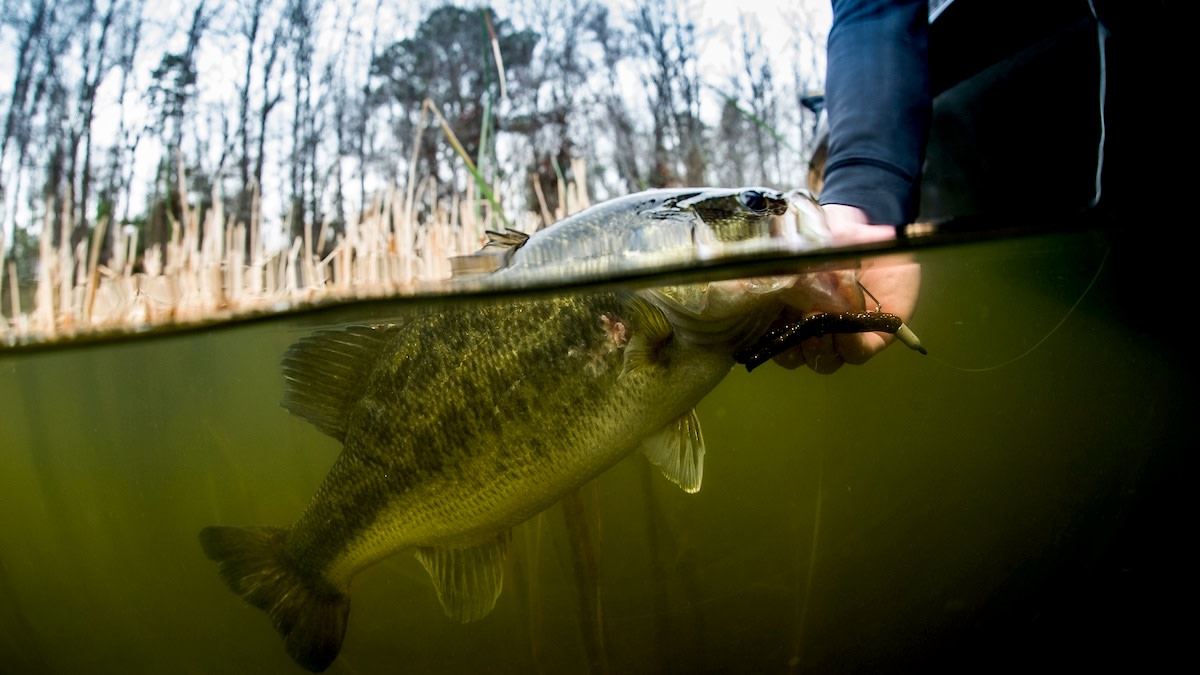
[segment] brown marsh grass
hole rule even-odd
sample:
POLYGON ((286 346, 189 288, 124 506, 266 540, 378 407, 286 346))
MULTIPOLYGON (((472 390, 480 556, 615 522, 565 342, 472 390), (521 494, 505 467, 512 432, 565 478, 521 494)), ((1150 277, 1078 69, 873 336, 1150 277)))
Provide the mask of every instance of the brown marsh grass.
MULTIPOLYGON (((283 312, 338 301, 416 295, 432 291, 451 274, 449 258, 477 251, 485 241, 485 230, 503 230, 505 219, 494 209, 494 199, 482 199, 474 182, 450 201, 436 199, 437 184, 425 179, 402 189, 394 186, 349 223, 333 242, 323 227, 315 232, 310 225, 288 245, 272 250, 265 242, 261 217, 237 223, 224 212, 219 194, 206 212, 189 205, 178 221, 172 222, 170 240, 148 246, 139 260, 136 228, 120 226, 112 232, 111 248, 101 264, 107 222, 98 223, 89 239, 72 248, 69 234, 73 225, 64 217, 57 247, 50 227, 42 227, 37 276, 32 293, 20 287, 14 263, 0 277, 0 293, 9 292, 9 314, 0 314, 0 349, 116 334, 139 333, 283 312), (33 296, 32 307, 22 306, 21 298, 33 296)), ((588 206, 582 162, 573 165, 574 182, 559 187, 559 208, 552 214, 539 194, 540 214, 527 214, 514 226, 529 232, 588 206)))

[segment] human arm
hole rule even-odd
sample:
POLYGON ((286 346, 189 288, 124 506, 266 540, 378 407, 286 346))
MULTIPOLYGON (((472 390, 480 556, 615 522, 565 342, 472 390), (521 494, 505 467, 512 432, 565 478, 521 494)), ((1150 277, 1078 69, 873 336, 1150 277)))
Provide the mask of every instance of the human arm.
POLYGON ((931 103, 927 56, 928 0, 833 0, 833 21, 828 38, 825 105, 829 126, 829 143, 820 198, 821 204, 853 206, 865 213, 867 223, 880 226, 908 225, 916 216, 919 178, 928 131, 931 103))
MULTIPOLYGON (((895 239, 897 228, 916 219, 918 186, 931 106, 927 57, 928 0, 832 0, 834 15, 827 48, 826 106, 829 122, 829 143, 820 198, 834 246, 851 246, 895 239)), ((855 273, 829 274, 818 284, 810 278, 800 280, 783 298, 788 307, 781 321, 794 321, 822 311, 857 311, 875 306, 861 294, 857 281, 878 300, 882 310, 899 315, 906 322, 911 319, 919 290, 920 268, 916 263, 868 259, 855 273)), ((808 340, 774 360, 789 369, 805 364, 818 373, 833 373, 845 363, 862 364, 896 339, 887 333, 836 334, 808 340)))

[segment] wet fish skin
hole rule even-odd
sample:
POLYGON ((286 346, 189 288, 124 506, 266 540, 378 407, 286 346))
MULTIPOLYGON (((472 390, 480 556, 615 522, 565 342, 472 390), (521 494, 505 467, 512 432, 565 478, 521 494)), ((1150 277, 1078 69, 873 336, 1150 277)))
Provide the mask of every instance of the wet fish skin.
MULTIPOLYGON (((642 439, 690 410, 696 400, 728 372, 733 360, 727 347, 693 348, 667 337, 647 339, 643 365, 624 368, 628 342, 656 330, 638 317, 638 299, 613 292, 570 297, 519 301, 481 308, 457 308, 384 330, 391 337, 369 375, 363 396, 349 412, 344 450, 288 539, 288 553, 308 570, 343 588, 356 571, 398 550, 415 546, 473 547, 544 509, 563 495, 636 449, 642 439)), ((304 348, 289 353, 288 375, 297 383, 311 384, 304 348)))
MULTIPOLYGON (((534 298, 433 312, 393 325, 324 331, 298 341, 284 356, 285 407, 343 443, 343 449, 306 510, 291 528, 208 527, 200 532, 201 545, 230 589, 269 615, 293 659, 310 671, 323 671, 336 659, 347 624, 349 583, 360 570, 399 551, 412 548, 430 574, 447 615, 466 622, 490 612, 502 587, 502 563, 510 530, 641 447, 667 476, 691 492, 700 487, 704 446, 693 408, 734 366, 733 352, 763 334, 780 309, 774 294, 738 280, 632 292, 604 291, 553 298, 534 298)), ((699 217, 694 209, 664 216, 677 228, 695 228, 699 217)), ((536 234, 525 245, 535 252, 542 246, 536 234)), ((728 231, 753 231, 741 223, 728 231)), ((511 260, 520 266, 523 248, 511 260)), ((777 216, 767 208, 758 217, 777 216)))
POLYGON ((661 264, 695 258, 698 248, 710 247, 756 239, 763 240, 781 235, 780 218, 793 202, 784 193, 764 187, 737 188, 700 187, 696 188, 662 188, 632 194, 595 205, 539 231, 527 241, 520 242, 504 260, 504 274, 528 272, 538 278, 561 276, 571 277, 583 272, 611 273, 621 271, 643 258, 661 264))

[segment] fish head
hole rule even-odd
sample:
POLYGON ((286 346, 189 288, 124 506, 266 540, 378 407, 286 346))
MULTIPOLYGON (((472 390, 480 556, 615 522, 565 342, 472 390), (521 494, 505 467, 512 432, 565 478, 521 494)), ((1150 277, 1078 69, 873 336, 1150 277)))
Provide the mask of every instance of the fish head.
POLYGON ((790 205, 785 194, 774 190, 763 188, 745 188, 734 190, 706 190, 677 203, 677 209, 694 213, 698 219, 698 224, 703 225, 701 231, 715 241, 732 242, 771 238, 779 231, 778 218, 788 211, 790 205))
MULTIPOLYGON (((806 251, 829 245, 831 237, 819 205, 806 191, 796 190, 785 193, 767 188, 754 187, 734 189, 713 188, 696 191, 663 206, 673 209, 675 226, 691 228, 691 238, 703 259, 720 255, 773 248, 806 251)), ((781 294, 805 284, 809 275, 791 274, 659 287, 643 290, 642 295, 663 312, 681 339, 697 344, 739 345, 755 339, 781 311, 781 294)))
MULTIPOLYGON (((607 278, 615 274, 683 267, 696 262, 762 254, 801 253, 826 247, 832 242, 819 205, 805 190, 784 192, 764 187, 698 187, 653 189, 600 203, 529 236, 489 235, 489 246, 474 257, 487 256, 486 264, 499 268, 492 273, 510 283, 607 278)), ((800 283, 798 274, 648 288, 637 293, 662 311, 680 339, 696 344, 739 344, 756 339, 782 309, 779 294, 800 283)))
POLYGON ((819 206, 802 191, 783 192, 763 187, 723 188, 701 187, 652 189, 599 203, 526 237, 521 233, 489 234, 489 244, 481 251, 457 262, 459 268, 493 273, 512 282, 519 277, 543 281, 606 278, 625 273, 662 269, 729 256, 786 251, 793 254, 823 247, 829 241, 819 206))
POLYGON ((711 257, 718 253, 784 247, 794 252, 801 252, 829 246, 832 239, 819 204, 807 191, 800 189, 784 192, 762 187, 708 188, 699 190, 675 201, 670 206, 682 213, 692 214, 693 240, 701 249, 701 257, 711 257))

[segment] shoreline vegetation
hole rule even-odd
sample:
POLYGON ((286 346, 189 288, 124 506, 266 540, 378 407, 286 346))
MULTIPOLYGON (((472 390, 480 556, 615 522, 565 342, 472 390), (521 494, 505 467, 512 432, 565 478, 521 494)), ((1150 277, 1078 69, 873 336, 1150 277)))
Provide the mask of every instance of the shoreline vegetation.
POLYGON ((820 108, 807 103, 821 88, 828 2, 772 7, 731 20, 672 3, 610 8, 602 3, 503 5, 504 16, 489 6, 365 7, 269 0, 236 7, 222 0, 164 14, 154 4, 121 2, 15 5, 0 25, 0 44, 12 46, 17 59, 0 142, 0 350, 52 346, 265 315, 351 299, 425 295, 450 276, 449 258, 478 251, 486 230, 531 232, 588 206, 588 189, 603 197, 674 185, 780 185, 801 174, 821 130, 820 108), (770 41, 767 28, 786 28, 770 41))
MULTIPOLYGON (((397 186, 377 198, 366 212, 348 222, 336 241, 329 241, 324 227, 305 226, 304 234, 278 250, 268 250, 261 232, 261 218, 236 223, 225 213, 218 194, 206 212, 190 204, 171 225, 170 240, 147 246, 139 258, 136 228, 115 229, 106 264, 100 263, 106 225, 99 222, 88 238, 72 248, 69 219, 64 217, 62 244, 55 246, 51 227, 41 227, 37 275, 32 294, 20 284, 14 262, 0 272, 0 308, 0 349, 112 334, 140 333, 162 328, 177 328, 295 310, 321 303, 419 294, 422 284, 450 278, 450 257, 475 252, 485 243, 485 230, 504 230, 504 219, 472 182, 448 203, 437 198, 436 184, 422 180, 402 191, 397 186)), ((559 186, 558 207, 553 214, 543 206, 541 214, 527 214, 516 227, 530 232, 589 206, 583 162, 575 161, 572 170, 573 180, 559 186)), ((180 179, 180 195, 187 194, 180 179)))

